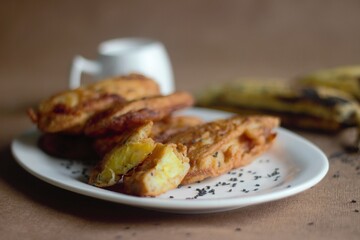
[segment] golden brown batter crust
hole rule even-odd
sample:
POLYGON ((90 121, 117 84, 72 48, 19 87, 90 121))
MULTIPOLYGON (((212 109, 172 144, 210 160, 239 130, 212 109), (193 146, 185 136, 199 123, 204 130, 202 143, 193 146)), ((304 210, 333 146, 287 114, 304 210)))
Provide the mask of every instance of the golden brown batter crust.
POLYGON ((189 93, 183 92, 178 92, 165 96, 160 96, 152 97, 136 100, 130 102, 122 103, 112 107, 106 111, 100 113, 93 117, 87 124, 85 128, 85 134, 91 136, 100 136, 123 132, 125 129, 140 125, 148 121, 158 121, 168 116, 175 111, 193 105, 194 99, 189 93))
POLYGON ((267 150, 271 146, 276 135, 271 130, 279 125, 279 119, 274 117, 266 116, 241 117, 237 116, 229 119, 224 119, 204 124, 200 126, 192 127, 178 134, 174 135, 167 140, 167 143, 184 144, 188 149, 187 155, 190 160, 190 170, 182 182, 182 184, 187 184, 202 180, 206 178, 218 176, 230 170, 247 164, 252 161, 255 157, 267 150))
POLYGON ((104 110, 116 103, 129 101, 140 98, 159 95, 159 86, 152 80, 141 75, 135 74, 118 77, 104 80, 85 86, 72 90, 61 92, 42 102, 37 109, 29 109, 28 114, 31 119, 38 127, 41 131, 49 133, 63 132, 75 134, 81 133, 86 122, 91 117, 96 113, 104 110))

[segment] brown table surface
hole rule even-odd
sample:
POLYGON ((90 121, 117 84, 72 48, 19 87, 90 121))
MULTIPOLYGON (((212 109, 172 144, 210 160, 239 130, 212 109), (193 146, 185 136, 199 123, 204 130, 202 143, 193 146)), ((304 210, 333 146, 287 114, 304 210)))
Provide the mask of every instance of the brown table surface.
MULTIPOLYGON (((172 61, 178 89, 195 92, 212 83, 243 76, 293 78, 302 73, 318 68, 360 63, 359 1, 353 1, 260 1, 183 1, 155 1, 74 1, 63 2, 33 1, 3 1, 0 10, 0 149, 0 239, 218 239, 360 239, 360 155, 355 154, 330 157, 342 150, 341 143, 349 136, 343 133, 329 135, 306 132, 297 132, 323 150, 329 158, 330 168, 325 178, 314 187, 294 196, 277 201, 221 213, 186 215, 156 212, 95 199, 57 188, 34 177, 21 168, 15 161, 10 150, 11 139, 32 127, 25 113, 26 109, 52 93, 66 88, 70 63, 74 55, 81 54, 87 57, 95 57, 97 44, 106 39, 129 36, 143 36, 158 39, 165 43, 172 61)), ((352 130, 347 134, 354 135, 352 130)))

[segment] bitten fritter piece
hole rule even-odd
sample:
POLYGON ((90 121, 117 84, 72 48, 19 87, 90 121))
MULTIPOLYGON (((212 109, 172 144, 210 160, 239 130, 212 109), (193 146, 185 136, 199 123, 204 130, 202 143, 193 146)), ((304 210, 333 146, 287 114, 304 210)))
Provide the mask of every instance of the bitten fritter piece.
POLYGON ((137 167, 124 176, 123 183, 125 193, 140 196, 157 196, 169 190, 176 188, 181 182, 189 170, 189 160, 186 156, 186 147, 180 145, 178 146, 174 144, 165 144, 157 143, 155 148, 149 157, 147 158, 137 167))
POLYGON ((44 101, 39 105, 37 109, 29 109, 28 114, 31 119, 38 127, 42 131, 48 133, 56 133, 61 132, 77 134, 81 133, 85 124, 90 117, 97 113, 107 109, 115 103, 124 102, 145 97, 154 96, 160 94, 159 87, 156 82, 141 75, 131 74, 132 75, 118 77, 99 81, 95 83, 59 93, 44 101))
POLYGON ((166 143, 184 144, 188 149, 187 154, 190 160, 190 170, 183 180, 181 184, 188 184, 208 178, 218 176, 230 170, 250 163, 253 159, 266 151, 272 144, 276 136, 273 129, 279 125, 279 118, 268 116, 263 116, 241 117, 237 116, 229 119, 224 119, 211 122, 198 126, 189 128, 185 131, 170 137, 166 143))
POLYGON ((97 136, 95 137, 106 135, 123 132, 127 128, 140 125, 147 121, 158 121, 168 116, 175 111, 193 105, 194 99, 189 93, 183 92, 177 92, 166 96, 160 96, 152 97, 136 100, 130 102, 122 103, 96 115, 89 120, 85 128, 85 134, 89 136, 97 136))
MULTIPOLYGON (((197 117, 193 116, 170 116, 160 121, 154 122, 151 132, 150 137, 154 139, 155 142, 163 142, 172 135, 180 132, 185 130, 190 127, 200 125, 205 121, 197 117)), ((116 134, 114 135, 96 138, 94 140, 94 148, 99 156, 103 156, 122 141, 126 137, 128 129, 125 133, 116 134)))
POLYGON ((155 143, 152 139, 148 137, 150 133, 152 126, 152 122, 148 122, 148 123, 135 129, 130 133, 124 136, 123 140, 109 152, 103 158, 92 171, 90 176, 89 183, 96 186, 101 187, 108 187, 114 185, 119 182, 123 175, 127 173, 131 169, 139 164, 152 152, 155 147, 155 143))

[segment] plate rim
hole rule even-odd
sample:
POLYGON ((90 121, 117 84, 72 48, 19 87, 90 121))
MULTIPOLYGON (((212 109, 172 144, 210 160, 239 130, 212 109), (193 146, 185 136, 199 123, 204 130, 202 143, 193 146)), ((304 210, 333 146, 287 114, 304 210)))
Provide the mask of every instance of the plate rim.
MULTIPOLYGON (((67 183, 50 176, 44 175, 29 166, 26 162, 27 160, 20 159, 18 152, 21 137, 31 134, 40 133, 34 128, 25 132, 14 138, 11 144, 11 151, 17 163, 29 173, 43 181, 55 186, 72 192, 99 199, 132 206, 174 212, 185 210, 208 210, 231 209, 273 201, 289 197, 304 191, 314 186, 322 180, 327 174, 329 167, 328 159, 324 152, 313 143, 301 136, 291 131, 279 126, 276 130, 279 135, 284 135, 299 141, 307 147, 313 150, 320 157, 316 159, 319 161, 321 167, 317 173, 299 185, 288 188, 283 188, 269 193, 265 193, 248 196, 223 198, 219 199, 195 199, 197 200, 177 199, 148 198, 132 196, 95 187, 79 181, 78 183, 83 184, 83 187, 76 185, 71 186, 67 183)), ((221 114, 222 116, 231 115, 230 113, 216 110, 201 108, 191 108, 190 111, 209 112, 215 114, 221 114)), ((72 182, 75 180, 70 178, 72 182)))

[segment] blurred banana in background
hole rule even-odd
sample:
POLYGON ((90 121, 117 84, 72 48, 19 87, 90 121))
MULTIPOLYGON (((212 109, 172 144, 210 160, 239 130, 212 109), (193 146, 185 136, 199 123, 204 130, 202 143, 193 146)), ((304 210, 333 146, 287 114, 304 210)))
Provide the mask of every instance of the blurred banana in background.
MULTIPOLYGON (((360 136, 360 66, 353 66, 351 67, 341 67, 327 70, 323 70, 308 74, 293 81, 287 81, 283 79, 258 79, 244 78, 229 82, 211 86, 197 94, 197 105, 201 107, 206 107, 229 111, 241 114, 269 114, 280 117, 282 126, 292 128, 298 128, 308 130, 316 130, 324 132, 337 132, 350 127, 356 127, 360 136)), ((359 136, 355 148, 359 149, 360 138, 359 136)))
POLYGON ((360 101, 360 66, 345 66, 343 67, 336 67, 336 68, 320 70, 303 76, 298 79, 299 83, 303 85, 310 86, 324 86, 333 88, 341 90, 347 92, 352 95, 360 101))
POLYGON ((294 128, 317 130, 332 132, 340 130, 347 127, 360 126, 360 108, 358 103, 349 93, 326 87, 297 87, 286 84, 286 82, 268 80, 266 81, 258 81, 240 80, 225 84, 211 87, 200 94, 197 99, 198 106, 207 107, 230 111, 242 114, 270 114, 281 117, 283 126, 294 128))

